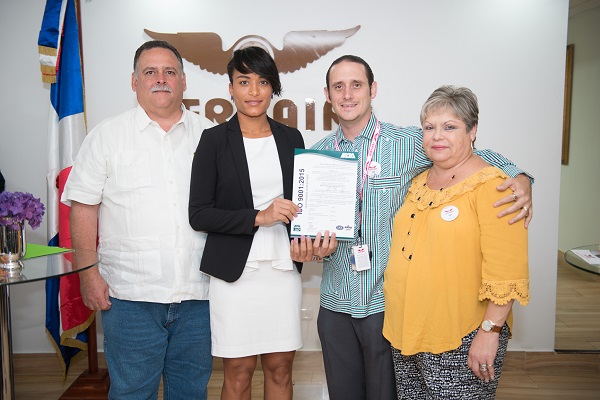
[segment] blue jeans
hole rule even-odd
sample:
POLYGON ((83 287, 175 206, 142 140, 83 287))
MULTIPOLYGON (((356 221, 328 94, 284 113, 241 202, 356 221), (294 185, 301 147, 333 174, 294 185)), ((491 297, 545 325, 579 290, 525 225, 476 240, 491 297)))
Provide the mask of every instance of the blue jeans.
POLYGON ((104 350, 110 377, 109 400, 138 400, 157 399, 161 375, 163 379, 164 400, 207 399, 207 386, 212 369, 210 326, 208 301, 191 300, 178 303, 166 304, 118 300, 111 297, 112 306, 108 311, 102 311, 102 322, 104 333, 104 350))

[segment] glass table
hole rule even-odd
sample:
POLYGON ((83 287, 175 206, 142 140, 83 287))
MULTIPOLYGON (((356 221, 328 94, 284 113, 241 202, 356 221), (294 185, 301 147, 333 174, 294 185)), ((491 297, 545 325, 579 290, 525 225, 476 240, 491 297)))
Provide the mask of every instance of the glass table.
POLYGON ((49 279, 79 272, 97 265, 99 261, 98 252, 87 250, 76 250, 67 252, 21 260, 24 266, 23 270, 16 275, 5 273, 0 269, 0 325, 1 357, 0 371, 2 379, 1 386, 2 391, 1 399, 8 400, 14 400, 14 379, 11 322, 10 293, 10 286, 49 279))
POLYGON ((579 247, 569 250, 564 254, 564 260, 569 264, 577 268, 596 274, 600 275, 600 264, 596 264, 588 262, 578 255, 576 253, 577 251, 582 250, 588 250, 596 253, 600 251, 600 244, 593 244, 579 247))

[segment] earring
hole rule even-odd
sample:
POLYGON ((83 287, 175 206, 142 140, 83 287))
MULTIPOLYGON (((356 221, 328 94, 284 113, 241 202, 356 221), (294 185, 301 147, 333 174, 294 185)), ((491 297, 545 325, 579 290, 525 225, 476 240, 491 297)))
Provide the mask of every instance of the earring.
POLYGON ((274 97, 273 93, 271 96, 271 99, 275 98, 274 97))
POLYGON ((473 152, 474 149, 474 141, 471 141, 471 148, 473 152))
POLYGON ((232 94, 231 97, 231 101, 234 101, 234 98, 232 94))

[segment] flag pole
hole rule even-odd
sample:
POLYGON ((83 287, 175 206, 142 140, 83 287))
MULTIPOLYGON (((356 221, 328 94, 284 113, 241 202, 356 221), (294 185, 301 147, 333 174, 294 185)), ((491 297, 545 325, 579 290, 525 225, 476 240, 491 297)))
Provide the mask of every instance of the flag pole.
MULTIPOLYGON (((96 319, 94 315, 94 318, 90 325, 87 329, 88 333, 88 371, 90 374, 94 374, 98 373, 97 342, 96 319)), ((82 29, 81 9, 80 4, 80 0, 75 0, 76 12, 78 28, 79 46, 82 79, 84 91, 84 120, 85 118, 85 74, 83 50, 82 29)))

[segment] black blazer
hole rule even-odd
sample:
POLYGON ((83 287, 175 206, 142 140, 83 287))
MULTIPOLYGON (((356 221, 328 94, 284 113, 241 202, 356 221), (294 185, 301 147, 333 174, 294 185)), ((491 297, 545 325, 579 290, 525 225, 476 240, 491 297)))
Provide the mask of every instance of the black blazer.
MULTIPOLYGON (((242 134, 236 113, 229 121, 208 129, 204 130, 194 156, 192 167, 189 209, 189 219, 191 227, 198 231, 206 231, 208 234, 200 268, 205 273, 228 282, 233 282, 239 279, 245 267, 255 232, 259 228, 254 226, 256 216, 259 210, 254 209, 251 185, 242 134)), ((284 198, 291 200, 293 187, 293 165, 295 148, 304 148, 304 141, 299 131, 268 118, 277 149, 282 173, 284 198)), ((299 272, 303 263, 295 263, 299 272)), ((289 235, 290 227, 288 223, 287 228, 289 235)))

